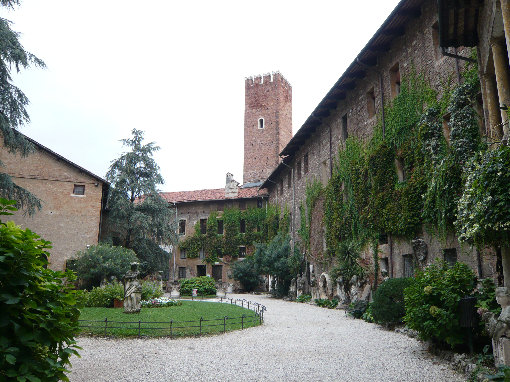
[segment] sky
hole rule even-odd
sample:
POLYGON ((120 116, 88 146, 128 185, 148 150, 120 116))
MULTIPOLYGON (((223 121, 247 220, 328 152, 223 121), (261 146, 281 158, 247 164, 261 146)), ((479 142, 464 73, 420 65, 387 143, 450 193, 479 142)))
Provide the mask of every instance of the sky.
POLYGON ((0 9, 0 16, 12 21, 12 29, 20 33, 20 41, 27 50, 45 61, 47 69, 32 68, 13 75, 14 82, 30 99, 28 111, 32 121, 19 130, 52 150, 99 176, 104 177, 112 161, 125 151, 120 140, 131 136, 132 129, 144 130, 146 142, 155 142, 161 149, 154 155, 166 183, 158 187, 162 191, 180 191, 225 187, 225 174, 230 171, 240 183, 243 177, 244 82, 247 77, 278 71, 291 83, 293 96, 293 132, 296 132, 395 7, 398 0, 367 0, 363 1, 327 0, 304 1, 267 0, 196 0, 192 1, 152 0, 143 2, 131 0, 23 0, 15 10, 0 9))

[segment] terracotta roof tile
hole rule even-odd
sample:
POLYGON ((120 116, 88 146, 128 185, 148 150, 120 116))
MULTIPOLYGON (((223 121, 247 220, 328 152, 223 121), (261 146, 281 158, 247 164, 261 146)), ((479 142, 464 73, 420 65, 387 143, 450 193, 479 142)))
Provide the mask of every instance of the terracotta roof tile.
POLYGON ((178 203, 200 201, 229 200, 247 198, 251 198, 259 196, 267 196, 267 189, 258 189, 258 187, 252 187, 250 188, 238 188, 238 195, 234 198, 225 198, 225 188, 215 189, 209 189, 190 191, 166 192, 159 193, 163 198, 169 202, 174 203, 178 203))

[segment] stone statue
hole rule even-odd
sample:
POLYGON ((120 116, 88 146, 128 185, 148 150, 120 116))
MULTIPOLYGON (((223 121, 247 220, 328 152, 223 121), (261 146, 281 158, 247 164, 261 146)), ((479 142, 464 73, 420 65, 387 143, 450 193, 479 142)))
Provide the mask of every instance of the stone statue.
POLYGON ((297 285, 297 297, 305 293, 305 276, 303 275, 298 275, 296 283, 297 285))
POLYGON ((138 268, 138 263, 134 262, 135 263, 131 263, 131 269, 126 274, 123 279, 124 285, 124 313, 138 313, 141 309, 141 295, 142 291, 141 284, 138 278, 140 273, 137 268, 138 268))
POLYGON ((171 298, 174 299, 179 298, 180 296, 180 284, 178 281, 174 281, 172 284, 171 289, 171 298))
POLYGON ((428 250, 426 242, 422 239, 417 238, 417 239, 412 240, 412 245, 415 256, 418 260, 419 262, 423 264, 424 263, 426 259, 428 254, 428 250))
POLYGON ((488 312, 483 315, 483 319, 487 322, 487 329, 492 338, 494 358, 496 366, 503 365, 510 365, 510 294, 507 287, 501 287, 496 289, 496 300, 501 305, 502 309, 500 316, 496 319, 492 313, 488 312))

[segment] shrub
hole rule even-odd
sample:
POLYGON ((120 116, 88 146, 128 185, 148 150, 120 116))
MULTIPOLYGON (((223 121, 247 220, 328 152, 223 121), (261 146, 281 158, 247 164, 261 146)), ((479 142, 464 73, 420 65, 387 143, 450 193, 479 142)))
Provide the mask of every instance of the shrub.
POLYGON ((311 301, 311 295, 305 294, 303 294, 296 298, 297 303, 298 302, 303 303, 311 301))
POLYGON ((163 295, 163 291, 161 287, 161 285, 159 281, 144 281, 142 284, 142 292, 141 299, 143 300, 147 300, 161 297, 163 295))
MULTIPOLYGON (((68 381, 66 374, 72 353, 77 355, 74 337, 78 332, 79 309, 76 304, 76 293, 66 281, 72 281, 76 278, 72 272, 57 272, 47 269, 50 243, 29 230, 23 230, 12 222, 0 223, 0 380, 35 381, 68 381)), ((9 205, 8 201, 0 199, 0 205, 4 205, 9 205)))
POLYGON ((476 277, 466 264, 456 263, 453 267, 449 267, 444 261, 438 261, 430 265, 423 271, 418 272, 415 277, 415 281, 408 287, 404 291, 405 308, 406 312, 404 320, 410 328, 418 331, 420 337, 425 340, 431 339, 437 343, 445 343, 453 347, 466 341, 465 332, 459 325, 459 299, 472 294, 476 285, 476 277))
POLYGON ((336 299, 328 300, 330 299, 315 299, 314 301, 316 305, 320 307, 332 309, 336 308, 338 304, 338 300, 336 299))
POLYGON ((77 273, 78 277, 83 283, 84 287, 88 289, 99 286, 103 279, 110 280, 113 276, 120 280, 130 268, 130 263, 137 261, 136 253, 131 250, 121 247, 117 247, 106 244, 100 244, 93 246, 82 252, 78 252, 76 259, 70 262, 69 268, 77 273))
POLYGON ((366 311, 368 306, 368 302, 364 300, 357 300, 357 301, 350 303, 346 313, 353 317, 358 319, 361 318, 366 311))
POLYGON ((405 314, 404 293, 404 289, 412 284, 413 278, 395 278, 393 279, 389 279, 382 283, 376 291, 374 295, 373 303, 371 305, 371 312, 374 322, 381 324, 393 325, 396 324, 401 323, 405 314))
POLYGON ((197 293, 200 295, 211 295, 216 293, 215 281, 213 278, 206 276, 197 277, 184 279, 180 280, 181 289, 180 290, 181 295, 191 295, 193 289, 197 289, 197 293))
POLYGON ((85 307, 107 307, 105 308, 113 307, 113 299, 123 300, 124 296, 124 289, 122 283, 113 283, 107 284, 101 287, 94 287, 91 291, 85 292, 84 303, 85 307))
POLYGON ((254 290, 262 281, 262 279, 258 273, 256 265, 251 256, 243 260, 235 262, 232 267, 232 271, 233 279, 239 281, 242 285, 245 292, 250 292, 254 290))
POLYGON ((174 306, 178 306, 182 305, 182 302, 173 299, 169 299, 164 297, 162 298, 155 298, 141 301, 141 306, 147 308, 169 307, 174 306))

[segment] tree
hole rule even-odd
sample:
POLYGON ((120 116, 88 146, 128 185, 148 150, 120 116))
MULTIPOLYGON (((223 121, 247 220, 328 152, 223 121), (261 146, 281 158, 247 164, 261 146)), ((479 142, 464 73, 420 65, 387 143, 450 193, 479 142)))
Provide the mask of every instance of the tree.
MULTIPOLYGON (((0 380, 35 381, 67 381, 65 374, 72 353, 77 355, 74 337, 79 331, 78 323, 79 313, 75 291, 72 282, 75 277, 72 271, 58 272, 47 269, 49 253, 45 250, 51 247, 49 242, 27 229, 23 230, 12 222, 0 223, 0 306, 0 380)), ((0 198, 0 215, 10 214, 5 210, 11 210, 16 201, 9 201, 0 198)))
MULTIPOLYGON (((17 129, 30 121, 26 108, 29 102, 27 97, 19 88, 12 84, 11 70, 13 66, 18 73, 21 68, 25 69, 31 66, 45 67, 44 62, 29 52, 25 51, 19 40, 19 34, 10 28, 11 22, 0 17, 0 130, 5 148, 12 154, 18 154, 24 157, 30 154, 33 150, 33 146, 17 129)), ((0 197, 17 200, 17 207, 31 214, 35 213, 35 209, 41 209, 41 204, 39 199, 27 190, 14 183, 8 174, 0 171, 0 197)), ((19 4, 20 0, 0 0, 0 6, 11 8, 19 4)))
POLYGON ((111 182, 112 188, 108 202, 110 224, 121 245, 134 250, 141 261, 145 272, 149 273, 168 269, 169 253, 161 249, 160 245, 176 243, 174 214, 168 203, 158 194, 157 185, 165 183, 159 172, 159 167, 153 158, 153 153, 160 148, 153 142, 143 144, 143 131, 132 129, 132 138, 122 140, 124 146, 130 147, 130 151, 123 153, 118 159, 113 161, 106 175, 107 180, 111 182))
POLYGON ((121 247, 117 247, 106 244, 101 244, 93 246, 82 252, 78 252, 75 260, 71 262, 70 269, 76 272, 80 280, 84 283, 83 286, 88 289, 99 286, 103 279, 110 280, 113 276, 119 280, 130 270, 130 263, 137 261, 137 256, 133 250, 121 247))
POLYGON ((245 292, 251 292, 256 289, 259 284, 263 281, 261 277, 258 272, 257 265, 254 260, 253 256, 250 256, 241 261, 235 262, 232 266, 232 274, 233 278, 241 283, 245 292))

